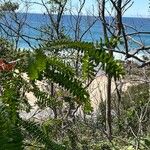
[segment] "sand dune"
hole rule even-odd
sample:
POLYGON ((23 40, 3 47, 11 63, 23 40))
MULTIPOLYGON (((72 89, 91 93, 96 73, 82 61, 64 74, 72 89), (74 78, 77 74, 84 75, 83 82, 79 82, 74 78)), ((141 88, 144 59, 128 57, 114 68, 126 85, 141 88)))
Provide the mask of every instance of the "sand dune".
MULTIPOLYGON (((94 110, 93 114, 94 112, 95 114, 98 110, 100 102, 105 101, 107 97, 107 76, 103 74, 96 77, 95 78, 91 83, 88 89, 88 90, 90 94, 91 104, 94 110)), ((26 93, 26 97, 28 98, 29 102, 32 107, 32 111, 31 112, 27 114, 28 113, 22 112, 21 115, 22 117, 27 119, 34 115, 38 118, 42 120, 50 115, 54 116, 53 115, 53 112, 49 109, 41 110, 43 111, 39 110, 39 109, 36 104, 35 105, 37 99, 36 98, 32 92, 28 92, 30 93, 26 93)), ((128 89, 126 88, 132 85, 132 84, 128 82, 122 81, 124 82, 119 83, 121 87, 124 91, 128 89)), ((46 83, 39 81, 38 80, 37 84, 40 88, 41 90, 44 89, 46 83)), ((112 93, 114 93, 116 89, 116 86, 114 81, 112 79, 112 93)), ((27 80, 28 80, 28 76, 27 78, 26 74, 23 74, 23 78, 27 80)), ((78 111, 81 112, 81 110, 78 111)))

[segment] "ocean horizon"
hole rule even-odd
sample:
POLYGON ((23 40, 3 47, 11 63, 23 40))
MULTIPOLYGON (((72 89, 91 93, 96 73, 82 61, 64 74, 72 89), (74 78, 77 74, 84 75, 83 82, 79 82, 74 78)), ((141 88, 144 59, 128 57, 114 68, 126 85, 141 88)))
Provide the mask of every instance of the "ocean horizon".
MULTIPOLYGON (((30 47, 28 43, 25 41, 29 41, 30 43, 33 47, 37 46, 41 42, 37 40, 38 37, 42 38, 47 33, 42 34, 38 29, 41 29, 49 25, 50 25, 50 20, 48 16, 49 15, 37 13, 26 13, 28 14, 22 13, 18 13, 18 19, 23 19, 24 16, 27 15, 22 30, 22 35, 26 35, 24 37, 25 40, 21 39, 19 41, 19 45, 18 43, 19 48, 28 48, 30 47), (32 39, 28 38, 32 36, 32 39)), ((79 37, 83 36, 82 39, 83 41, 92 42, 100 41, 100 40, 103 36, 102 26, 100 20, 96 21, 89 31, 85 33, 85 32, 90 25, 95 21, 95 17, 82 15, 81 18, 79 27, 79 37)), ((150 22, 150 18, 127 17, 126 17, 123 17, 123 22, 125 25, 126 33, 128 34, 138 32, 149 32, 150 30, 150 25, 149 27, 150 22)), ((72 16, 68 15, 63 15, 61 23, 61 26, 63 30, 64 34, 72 39, 75 39, 75 35, 74 31, 76 27, 75 24, 76 15, 72 16)), ((150 45, 150 34, 142 34, 139 36, 138 34, 133 36, 135 40, 139 41, 145 45, 150 45)), ((111 22, 111 17, 106 18, 109 23, 111 22)))

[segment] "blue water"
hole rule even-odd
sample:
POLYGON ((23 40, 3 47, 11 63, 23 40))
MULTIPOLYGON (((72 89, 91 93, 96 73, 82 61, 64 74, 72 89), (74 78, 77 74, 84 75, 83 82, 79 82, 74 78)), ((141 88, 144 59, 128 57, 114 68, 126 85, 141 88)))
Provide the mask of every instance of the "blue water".
MULTIPOLYGON (((22 37, 25 39, 20 39, 19 42, 19 47, 22 48, 28 48, 30 47, 28 43, 25 41, 29 41, 32 47, 33 46, 36 46, 41 42, 34 38, 46 38, 48 37, 48 33, 46 36, 46 33, 43 34, 37 30, 35 29, 39 29, 44 27, 48 25, 50 25, 50 20, 48 16, 43 14, 34 14, 28 13, 25 20, 26 20, 21 30, 22 35, 27 35, 22 37), (32 38, 34 39, 30 39, 29 37, 34 37, 32 38)), ((123 18, 123 21, 126 26, 126 29, 127 33, 131 33, 139 31, 142 32, 146 32, 150 31, 150 19, 148 18, 129 18, 125 17, 127 18, 123 18)), ((103 36, 102 27, 100 21, 97 21, 87 33, 86 32, 82 38, 82 40, 89 41, 99 41, 102 36, 103 36)), ((75 39, 74 28, 75 30, 75 21, 77 17, 78 16, 72 16, 64 15, 62 20, 61 25, 63 27, 63 31, 67 36, 73 38, 71 39, 75 39)), ((94 17, 88 16, 82 16, 82 18, 80 23, 79 38, 84 33, 89 26, 95 19, 94 17)), ((134 38, 139 41, 142 42, 147 45, 150 44, 150 35, 146 34, 142 34, 141 36, 136 35, 134 38)), ((26 14, 18 14, 18 21, 20 20, 24 21, 24 18, 26 14)), ((18 27, 17 26, 12 20, 8 22, 13 22, 11 25, 12 25, 14 29, 18 27)), ((111 18, 107 18, 109 23, 110 20, 111 22, 111 18)))

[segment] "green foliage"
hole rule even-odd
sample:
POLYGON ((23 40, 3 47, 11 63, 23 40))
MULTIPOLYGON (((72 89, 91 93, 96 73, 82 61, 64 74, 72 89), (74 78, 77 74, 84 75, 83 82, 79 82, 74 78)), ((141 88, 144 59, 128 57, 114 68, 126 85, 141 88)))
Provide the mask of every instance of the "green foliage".
POLYGON ((23 149, 23 139, 21 131, 21 129, 18 123, 19 117, 19 109, 21 109, 21 104, 25 103, 23 101, 19 101, 21 100, 20 89, 23 85, 20 81, 22 80, 20 78, 16 78, 12 73, 4 74, 7 76, 3 76, 4 82, 3 80, 3 84, 0 85, 3 86, 3 93, 1 97, 0 98, 0 128, 1 132, 0 137, 0 144, 2 149, 11 150, 19 150, 23 149))
MULTIPOLYGON (((137 115, 140 116, 142 112, 140 111, 144 108, 149 104, 149 84, 145 83, 143 84, 134 85, 130 87, 129 87, 127 91, 123 94, 122 95, 123 102, 122 104, 124 108, 127 111, 123 112, 126 113, 129 123, 131 123, 133 125, 138 125, 134 123, 139 121, 137 119, 137 115)), ((147 114, 144 116, 146 117, 145 124, 148 121, 147 118, 150 114, 149 110, 148 108, 147 114)), ((135 129, 137 129, 136 126, 135 129)))
MULTIPOLYGON (((29 53, 21 53, 24 55, 20 55, 20 53, 16 53, 15 58, 18 54, 23 60, 18 64, 16 68, 19 69, 18 73, 14 72, 10 72, 1 74, 1 81, 0 81, 2 89, 1 103, 5 109, 2 110, 0 114, 0 128, 3 134, 0 135, 0 144, 9 147, 3 149, 16 149, 20 149, 32 147, 36 146, 37 149, 56 150, 70 149, 72 148, 77 149, 81 149, 82 144, 86 147, 85 145, 86 141, 81 138, 82 143, 78 139, 78 134, 76 131, 83 135, 86 131, 86 128, 83 129, 82 133, 80 133, 80 128, 74 130, 72 123, 68 119, 71 115, 70 116, 72 110, 71 105, 76 106, 80 106, 82 105, 85 112, 92 111, 89 95, 86 88, 85 81, 94 77, 96 72, 96 67, 100 65, 102 69, 106 70, 107 75, 109 72, 113 77, 118 78, 123 72, 122 68, 109 54, 104 51, 102 47, 95 47, 93 43, 80 42, 64 41, 54 41, 47 44, 38 48, 34 51, 29 53), (36 103, 42 110, 46 108, 57 109, 63 107, 64 102, 68 104, 68 115, 66 112, 66 118, 62 115, 59 119, 55 119, 51 118, 43 122, 38 122, 27 120, 25 120, 19 116, 20 111, 26 111, 30 112, 30 108, 31 108, 25 95, 26 92, 32 92, 37 99, 36 103), (73 64, 69 64, 64 60, 60 57, 56 56, 55 52, 62 51, 70 51, 70 49, 77 51, 81 54, 81 77, 76 75, 75 68, 74 70, 73 64), (47 81, 51 82, 55 84, 62 89, 64 93, 58 97, 62 100, 58 100, 56 96, 52 96, 48 91, 42 91, 36 84, 37 80, 42 81, 47 81), (30 79, 23 79, 20 71, 27 72, 30 79), (63 129, 62 125, 69 126, 65 128, 63 133, 59 131, 63 129), (65 143, 64 136, 69 141, 64 145, 60 143, 65 143), (47 54, 48 51, 53 53, 47 54), (23 61, 25 63, 22 65, 23 61), (66 99, 64 98, 66 95, 66 99), (66 100, 68 97, 68 101, 66 100)), ((92 130, 91 130, 89 135, 91 139, 92 130)), ((7 52, 2 55, 6 57, 7 52)), ((91 143, 88 146, 90 149, 91 143)), ((6 45, 6 49, 8 48, 6 45)))
POLYGON ((46 67, 46 57, 40 50, 37 54, 36 52, 36 58, 32 57, 34 56, 29 57, 29 64, 28 73, 31 79, 32 80, 37 79, 39 76, 40 72, 44 70, 46 67))
POLYGON ((32 140, 37 142, 34 145, 42 144, 43 148, 48 150, 52 149, 53 150, 57 150, 61 149, 61 150, 65 149, 65 147, 61 145, 57 144, 51 140, 52 139, 46 135, 48 135, 40 124, 28 121, 22 120, 19 115, 20 110, 27 110, 24 108, 28 107, 28 104, 26 100, 25 102, 24 92, 30 90, 28 86, 25 84, 27 84, 22 78, 22 77, 14 72, 15 73, 9 73, 4 76, 6 80, 3 81, 3 92, 1 97, 0 98, 0 128, 1 132, 0 137, 0 144, 2 149, 7 150, 20 150, 24 148, 24 147, 28 147, 28 145, 32 144, 32 140), (31 138, 29 141, 28 138, 31 138))
MULTIPOLYGON (((62 50, 62 49, 66 50, 70 50, 72 49, 75 51, 80 51, 83 55, 84 57, 82 61, 86 63, 82 65, 88 66, 87 65, 87 61, 89 66, 89 71, 88 75, 92 74, 91 75, 92 77, 93 73, 93 68, 99 65, 101 65, 103 70, 108 74, 108 73, 112 75, 113 77, 118 78, 119 78, 121 74, 122 76, 124 73, 123 69, 120 63, 115 60, 103 49, 102 44, 98 47, 95 47, 93 43, 83 42, 73 41, 61 40, 63 41, 58 41, 50 42, 46 44, 46 51, 52 51, 53 48, 56 51, 62 50), (85 61, 85 58, 88 58, 89 56, 89 59, 85 61)), ((87 72, 87 70, 83 70, 83 72, 87 72)), ((84 66, 83 69, 85 68, 84 66)))
MULTIPOLYGON (((121 110, 120 116, 116 119, 116 113, 112 117, 114 134, 118 136, 111 141, 108 141, 104 126, 105 126, 105 102, 101 103, 101 113, 97 114, 101 117, 96 118, 88 113, 89 120, 86 118, 87 114, 83 112, 82 118, 75 116, 78 107, 82 105, 85 112, 90 112, 92 111, 89 94, 87 90, 88 85, 84 85, 88 81, 92 81, 99 69, 104 70, 108 74, 115 78, 118 78, 124 74, 121 64, 113 58, 110 54, 105 51, 105 48, 115 48, 120 40, 118 37, 113 37, 109 39, 105 38, 105 43, 98 43, 96 46, 94 43, 64 40, 53 41, 45 43, 34 51, 26 52, 14 50, 12 45, 6 40, 1 38, 0 41, 0 58, 4 58, 8 61, 14 60, 19 57, 21 60, 15 68, 19 70, 5 73, 0 72, 0 126, 0 149, 9 150, 20 150, 28 148, 39 150, 112 150, 133 150, 136 146, 136 142, 139 142, 139 146, 141 150, 149 149, 150 145, 150 140, 148 134, 150 121, 149 98, 149 84, 141 84, 128 88, 128 90, 121 95, 122 100, 120 108, 121 110), (31 107, 26 96, 26 92, 32 92, 36 98, 35 104, 39 107, 40 111, 50 108, 54 114, 54 117, 49 115, 47 119, 43 121, 36 119, 33 117, 28 120, 21 118, 20 112, 25 111, 30 113, 31 107), (42 89, 37 85, 37 81, 46 81, 51 87, 47 91, 42 89), (138 117, 145 108, 147 109, 142 121, 140 122, 138 117), (52 89, 51 83, 57 86, 56 93, 52 94, 50 93, 52 89), (68 53, 72 53, 79 56, 79 57, 66 58, 68 53), (139 123, 142 124, 142 132, 139 137, 138 131, 139 123), (27 72, 29 79, 23 79, 21 74, 27 72), (73 62, 78 62, 77 68, 75 68, 73 62), (130 127, 135 134, 135 138, 131 132, 130 127), (65 58, 61 57, 62 51, 64 54, 65 58), (79 72, 77 76, 76 69, 79 72), (55 117, 55 111, 57 114, 55 117), (116 127, 117 125, 121 128, 116 127)), ((53 26, 46 27, 45 30, 50 39, 59 38, 66 38, 63 29, 59 29, 59 22, 63 13, 67 0, 49 0, 48 2, 50 13, 58 13, 58 17, 52 16, 50 18, 53 26)), ((19 7, 19 5, 10 1, 5 1, 5 3, 0 6, 1 14, 4 15, 8 12, 17 18, 15 12, 19 7)), ((114 106, 113 111, 116 112, 118 111, 114 106)), ((115 98, 113 102, 117 102, 115 98)))
POLYGON ((13 114, 10 105, 6 106, 2 103, 0 101, 0 148, 3 150, 23 150, 23 145, 22 141, 23 139, 20 128, 19 129, 18 123, 18 119, 17 121, 18 117, 14 114, 14 111, 13 114))
POLYGON ((75 98, 76 96, 76 102, 80 104, 86 104, 84 105, 89 107, 86 108, 92 109, 89 106, 90 106, 89 95, 87 91, 82 87, 82 82, 75 77, 74 71, 72 67, 66 64, 58 58, 54 57, 49 57, 40 51, 36 51, 34 58, 30 58, 34 61, 29 61, 29 65, 28 73, 31 80, 34 80, 39 78, 40 77, 44 76, 51 80, 55 83, 69 91, 75 98))
POLYGON ((101 142, 103 143, 95 144, 91 146, 93 150, 114 150, 110 147, 112 147, 110 143, 108 142, 101 142))
MULTIPOLYGON (((149 126, 150 122, 149 119, 150 115, 149 94, 149 84, 147 83, 137 83, 134 85, 132 85, 128 87, 127 91, 124 91, 121 95, 120 111, 119 122, 117 116, 114 117, 114 125, 116 125, 119 127, 115 128, 116 135, 126 136, 131 138, 130 142, 133 143, 132 145, 137 142, 139 142, 139 146, 141 150, 149 149, 146 147, 149 147, 149 140, 146 139, 148 138, 142 138, 148 135, 146 134, 149 133, 149 126), (135 138, 135 134, 137 137, 139 138, 135 138)), ((113 103, 115 104, 115 102, 117 99, 115 96, 113 99, 113 103)), ((117 111, 116 107, 113 107, 113 110, 117 112, 117 111)), ((134 146, 129 146, 133 148, 134 150, 134 146)))
POLYGON ((149 147, 150 147, 150 138, 144 138, 143 140, 146 146, 149 147))
POLYGON ((7 59, 11 57, 13 57, 14 53, 12 50, 13 46, 10 44, 11 43, 6 40, 2 38, 0 38, 0 58, 7 58, 7 59))
POLYGON ((8 1, 4 2, 4 3, 0 5, 0 10, 5 12, 8 11, 15 11, 19 9, 19 5, 20 4, 9 1, 8 1))
POLYGON ((41 146, 42 143, 43 149, 48 150, 65 150, 65 147, 62 145, 56 144, 56 142, 52 141, 49 137, 47 131, 42 129, 41 125, 39 123, 35 123, 35 122, 21 120, 21 122, 20 120, 21 125, 26 132, 24 133, 27 137, 27 144, 28 142, 30 143, 31 141, 32 140, 37 140, 35 141, 38 145, 39 142, 41 146), (29 139, 28 138, 29 136, 31 138, 29 139))
POLYGON ((120 38, 118 37, 113 37, 113 35, 110 39, 109 44, 111 47, 115 48, 118 44, 120 42, 120 38))
POLYGON ((62 107, 62 103, 64 102, 58 101, 56 97, 50 96, 50 94, 48 92, 39 90, 40 89, 36 86, 38 85, 32 84, 32 85, 34 88, 31 90, 34 94, 37 99, 36 103, 40 109, 43 109, 48 107, 53 109, 55 107, 62 107))
POLYGON ((82 59, 82 72, 83 80, 86 80, 90 78, 90 79, 94 79, 93 78, 95 75, 95 68, 93 67, 95 67, 92 60, 91 60, 89 55, 87 55, 89 54, 85 52, 85 53, 82 59))
POLYGON ((51 0, 47 2, 51 4, 56 4, 61 5, 67 2, 67 0, 51 0))

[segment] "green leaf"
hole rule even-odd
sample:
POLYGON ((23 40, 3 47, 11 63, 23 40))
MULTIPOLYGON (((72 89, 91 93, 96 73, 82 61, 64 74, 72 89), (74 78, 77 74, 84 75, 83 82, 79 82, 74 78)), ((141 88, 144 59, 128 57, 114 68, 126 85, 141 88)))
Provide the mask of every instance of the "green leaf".
POLYGON ((149 147, 150 147, 150 139, 145 138, 144 141, 146 146, 149 147))
POLYGON ((38 51, 36 54, 36 56, 35 65, 38 71, 38 72, 43 71, 46 67, 46 62, 47 62, 45 54, 44 55, 42 51, 38 51))

